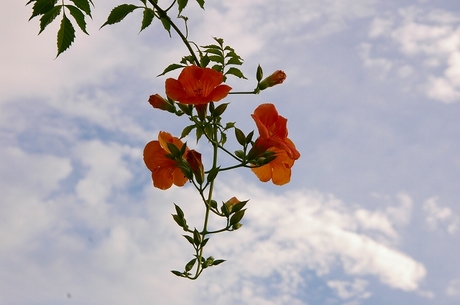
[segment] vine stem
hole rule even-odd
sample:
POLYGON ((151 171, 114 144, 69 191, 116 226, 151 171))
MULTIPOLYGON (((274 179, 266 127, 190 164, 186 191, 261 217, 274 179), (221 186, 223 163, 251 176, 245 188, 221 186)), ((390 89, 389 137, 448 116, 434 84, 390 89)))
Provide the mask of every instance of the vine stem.
POLYGON ((166 18, 168 22, 171 26, 176 32, 179 35, 183 42, 186 46, 194 60, 197 66, 200 66, 200 62, 197 57, 190 44, 187 38, 167 14, 167 11, 164 10, 160 7, 153 1, 149 1, 158 12, 160 16, 160 18, 166 18))

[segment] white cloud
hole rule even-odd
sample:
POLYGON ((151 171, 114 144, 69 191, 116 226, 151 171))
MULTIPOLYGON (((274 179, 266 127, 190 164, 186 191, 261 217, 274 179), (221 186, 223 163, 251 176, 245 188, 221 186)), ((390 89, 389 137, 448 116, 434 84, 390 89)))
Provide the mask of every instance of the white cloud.
POLYGON ((443 207, 438 204, 438 197, 431 197, 425 201, 423 205, 423 209, 426 214, 426 222, 430 230, 435 230, 442 226, 445 227, 448 233, 453 234, 459 230, 460 226, 460 217, 454 214, 452 210, 447 207, 443 207))
POLYGON ((458 296, 460 295, 460 279, 454 279, 450 281, 445 291, 446 294, 451 297, 458 296))
MULTIPOLYGON (((373 19, 368 32, 372 45, 368 42, 361 44, 367 48, 361 50, 364 65, 372 69, 379 65, 385 76, 395 67, 394 73, 403 80, 402 89, 409 92, 411 87, 416 88, 421 87, 423 92, 428 98, 445 103, 456 102, 460 100, 460 67, 459 63, 460 51, 460 19, 453 13, 440 10, 424 10, 411 6, 399 10, 398 14, 385 12, 373 19), (398 59, 391 51, 396 51, 404 57, 398 59), (388 65, 388 62, 394 63, 393 67, 388 65), (377 40, 381 39, 383 43, 377 40)), ((380 79, 384 79, 381 74, 377 74, 380 79)))
POLYGON ((356 279, 352 282, 338 280, 328 281, 327 284, 329 287, 335 289, 338 295, 342 299, 348 299, 356 297, 360 299, 364 299, 370 297, 371 293, 370 292, 366 292, 366 288, 368 284, 368 282, 364 280, 360 279, 356 279))

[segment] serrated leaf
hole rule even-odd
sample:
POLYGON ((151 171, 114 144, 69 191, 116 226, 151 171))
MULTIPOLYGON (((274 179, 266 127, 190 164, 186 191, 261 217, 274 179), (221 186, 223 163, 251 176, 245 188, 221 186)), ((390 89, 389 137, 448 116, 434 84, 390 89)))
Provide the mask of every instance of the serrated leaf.
POLYGON ((205 52, 214 54, 218 55, 222 57, 223 55, 222 51, 221 51, 219 47, 219 49, 215 48, 208 48, 210 49, 206 49, 205 52))
POLYGON ((69 5, 64 6, 68 9, 70 13, 73 17, 82 31, 86 34, 89 35, 86 30, 86 25, 85 16, 80 9, 75 6, 69 5))
POLYGON ((145 8, 143 12, 143 17, 140 32, 141 32, 146 28, 151 25, 152 22, 155 16, 155 15, 153 10, 149 8, 145 8))
POLYGON ((188 2, 188 0, 178 0, 178 7, 179 15, 186 6, 188 2))
POLYGON ((58 52, 56 57, 57 57, 63 52, 68 49, 74 40, 75 36, 75 30, 73 26, 70 21, 64 13, 61 23, 60 27, 57 34, 57 46, 58 52))
POLYGON ((162 23, 164 28, 168 33, 171 38, 171 31, 170 33, 171 24, 169 18, 165 17, 161 17, 160 19, 162 23))
POLYGON ((247 79, 242 72, 238 69, 234 67, 232 67, 228 69, 225 73, 225 75, 230 74, 235 76, 239 78, 247 79))
MULTIPOLYGON (((31 17, 30 16, 29 21, 35 17, 39 15, 42 15, 46 13, 52 9, 55 5, 57 1, 58 0, 37 0, 33 6, 33 9, 31 17)), ((30 0, 27 4, 31 3, 30 0)))
POLYGON ((226 64, 229 65, 242 65, 243 63, 244 62, 237 57, 231 57, 227 62, 226 64))
POLYGON ((118 6, 114 8, 113 8, 108 17, 106 22, 101 26, 101 28, 105 26, 105 25, 109 25, 117 23, 123 20, 127 15, 131 13, 136 9, 142 7, 137 7, 136 5, 130 4, 122 4, 118 6))
POLYGON ((60 14, 62 6, 55 6, 55 7, 46 13, 42 15, 42 16, 40 19, 40 30, 38 34, 42 33, 43 30, 60 14))
POLYGON ((223 64, 224 62, 224 58, 221 56, 209 56, 209 60, 215 62, 223 64))
POLYGON ((87 0, 69 0, 72 1, 75 5, 77 7, 84 12, 86 12, 84 13, 92 18, 91 13, 91 9, 90 2, 87 0))
POLYGON ((170 64, 169 66, 165 68, 165 69, 161 74, 157 75, 157 77, 160 76, 164 75, 169 72, 177 69, 185 67, 184 65, 174 64, 170 64))

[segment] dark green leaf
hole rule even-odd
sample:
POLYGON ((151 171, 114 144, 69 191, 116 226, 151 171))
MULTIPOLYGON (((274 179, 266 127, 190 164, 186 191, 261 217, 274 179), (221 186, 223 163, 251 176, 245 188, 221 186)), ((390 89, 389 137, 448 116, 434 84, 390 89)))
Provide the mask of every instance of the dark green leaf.
POLYGON ((137 7, 136 5, 130 4, 122 4, 118 6, 114 8, 113 8, 108 17, 106 22, 101 26, 101 28, 105 26, 105 25, 109 25, 117 23, 121 21, 130 13, 131 13, 136 9, 142 7, 137 7))
POLYGON ((75 5, 77 7, 84 12, 89 16, 92 17, 91 14, 91 9, 90 2, 87 0, 69 0, 72 1, 75 5))
POLYGON ((230 74, 235 76, 239 78, 247 79, 239 69, 232 67, 230 68, 226 71, 225 75, 230 74))
POLYGON ((222 259, 217 259, 219 260, 214 260, 212 264, 212 266, 216 266, 226 261, 222 259))
POLYGON ((174 204, 175 208, 176 211, 178 215, 182 218, 184 218, 184 214, 180 207, 178 205, 174 204))
POLYGON ((203 0, 197 0, 198 3, 203 10, 204 8, 205 1, 203 0))
POLYGON ((187 235, 183 235, 193 246, 194 244, 193 238, 187 235))
POLYGON ((63 52, 68 49, 74 40, 75 36, 75 32, 74 28, 69 20, 66 15, 63 15, 63 16, 60 27, 57 34, 57 46, 58 52, 56 57, 57 57, 63 52))
POLYGON ((149 8, 145 8, 143 12, 143 18, 141 26, 140 32, 142 31, 149 26, 150 26, 155 16, 155 15, 153 10, 149 8))
POLYGON ((194 243, 197 247, 198 246, 201 244, 201 236, 197 229, 196 228, 193 232, 193 237, 194 243))
POLYGON ((167 146, 171 154, 175 157, 180 157, 182 156, 180 152, 180 149, 172 143, 168 142, 167 141, 167 146))
POLYGON ((184 274, 183 273, 176 270, 171 270, 171 272, 175 275, 180 277, 184 277, 184 274))
POLYGON ((181 135, 181 139, 185 137, 195 128, 197 127, 194 125, 190 125, 186 127, 185 127, 182 132, 181 135))
POLYGON ((186 272, 190 271, 193 267, 196 261, 196 258, 191 260, 186 264, 185 269, 186 272))
POLYGON ((68 9, 69 9, 70 13, 74 18, 80 28, 85 34, 89 35, 86 30, 86 25, 85 18, 84 14, 80 11, 80 9, 75 6, 69 5, 64 6, 68 9))
POLYGON ((171 38, 171 34, 170 30, 171 26, 170 19, 166 17, 161 17, 160 19, 162 23, 164 28, 168 33, 171 38))
POLYGON ((230 225, 234 225, 238 223, 239 223, 239 221, 243 218, 245 211, 246 210, 241 210, 237 212, 230 218, 230 225))
POLYGON ((188 0, 178 0, 178 7, 179 15, 186 6, 188 2, 188 0))
POLYGON ((229 103, 222 103, 217 107, 216 107, 212 113, 212 115, 216 117, 221 116, 226 109, 229 103))
POLYGON ((241 210, 246 204, 248 201, 247 199, 246 201, 242 201, 233 205, 231 211, 233 213, 234 213, 241 210))
POLYGON ((223 64, 224 62, 224 58, 220 56, 209 56, 209 60, 215 62, 223 64))
POLYGON ((236 57, 231 57, 227 62, 226 64, 229 65, 242 65, 243 63, 243 62, 240 58, 236 57))
POLYGON ((167 73, 176 69, 183 68, 184 66, 185 65, 174 64, 170 64, 169 66, 165 68, 165 69, 162 73, 157 76, 160 76, 165 75, 167 73))
POLYGON ((221 167, 217 167, 212 169, 211 169, 207 176, 207 182, 209 183, 214 180, 219 172, 220 168, 221 167))
POLYGON ((210 238, 206 238, 202 241, 201 246, 201 248, 205 247, 205 246, 207 243, 209 239, 210 238))
POLYGON ((246 143, 246 137, 244 133, 240 129, 235 127, 235 136, 239 144, 244 146, 246 143))
POLYGON ((62 6, 55 6, 55 7, 46 13, 42 15, 42 16, 40 19, 40 30, 38 34, 40 34, 56 17, 60 14, 62 6))
POLYGON ((223 214, 227 217, 229 217, 230 213, 230 211, 227 205, 227 204, 224 203, 221 207, 221 210, 223 214))
MULTIPOLYGON (((55 5, 57 1, 58 0, 37 0, 33 6, 33 11, 31 16, 29 19, 29 21, 35 17, 39 15, 42 15, 46 13, 52 9, 55 5)), ((30 0, 27 4, 31 3, 30 0)))

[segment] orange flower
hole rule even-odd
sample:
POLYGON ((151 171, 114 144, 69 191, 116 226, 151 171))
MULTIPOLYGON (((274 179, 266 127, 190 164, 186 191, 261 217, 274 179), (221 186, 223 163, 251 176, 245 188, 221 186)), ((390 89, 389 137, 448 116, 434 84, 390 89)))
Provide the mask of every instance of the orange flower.
POLYGON ((271 147, 275 147, 279 149, 285 150, 290 159, 297 160, 300 156, 300 154, 291 140, 287 138, 288 133, 287 126, 287 119, 279 115, 274 105, 269 103, 259 105, 255 110, 252 116, 257 126, 260 136, 256 141, 253 150, 256 154, 261 152, 262 153, 271 147))
POLYGON ((269 87, 272 87, 279 84, 282 84, 286 78, 286 76, 285 72, 281 70, 278 70, 276 71, 266 78, 259 83, 258 88, 259 90, 263 90, 269 87))
MULTIPOLYGON (((147 144, 144 149, 144 161, 147 167, 152 173, 153 186, 163 190, 170 188, 174 184, 177 186, 182 186, 186 183, 188 179, 177 165, 179 165, 177 161, 167 157, 167 155, 171 153, 166 143, 171 143, 176 146, 180 150, 184 144, 179 139, 166 132, 159 132, 158 141, 152 141, 147 144)), ((187 148, 184 155, 188 152, 187 148)))
POLYGON ((203 68, 196 66, 187 66, 181 72, 177 80, 172 78, 168 78, 165 85, 166 89, 166 93, 168 97, 183 104, 190 104, 195 105, 206 104, 212 101, 216 102, 226 97, 231 89, 228 85, 222 84, 223 78, 223 74, 210 68, 203 68))
POLYGON ((295 161, 288 156, 286 151, 274 147, 267 150, 270 151, 275 152, 276 158, 267 164, 257 167, 251 169, 262 182, 267 182, 271 179, 275 185, 284 185, 290 181, 291 173, 291 168, 295 161))

